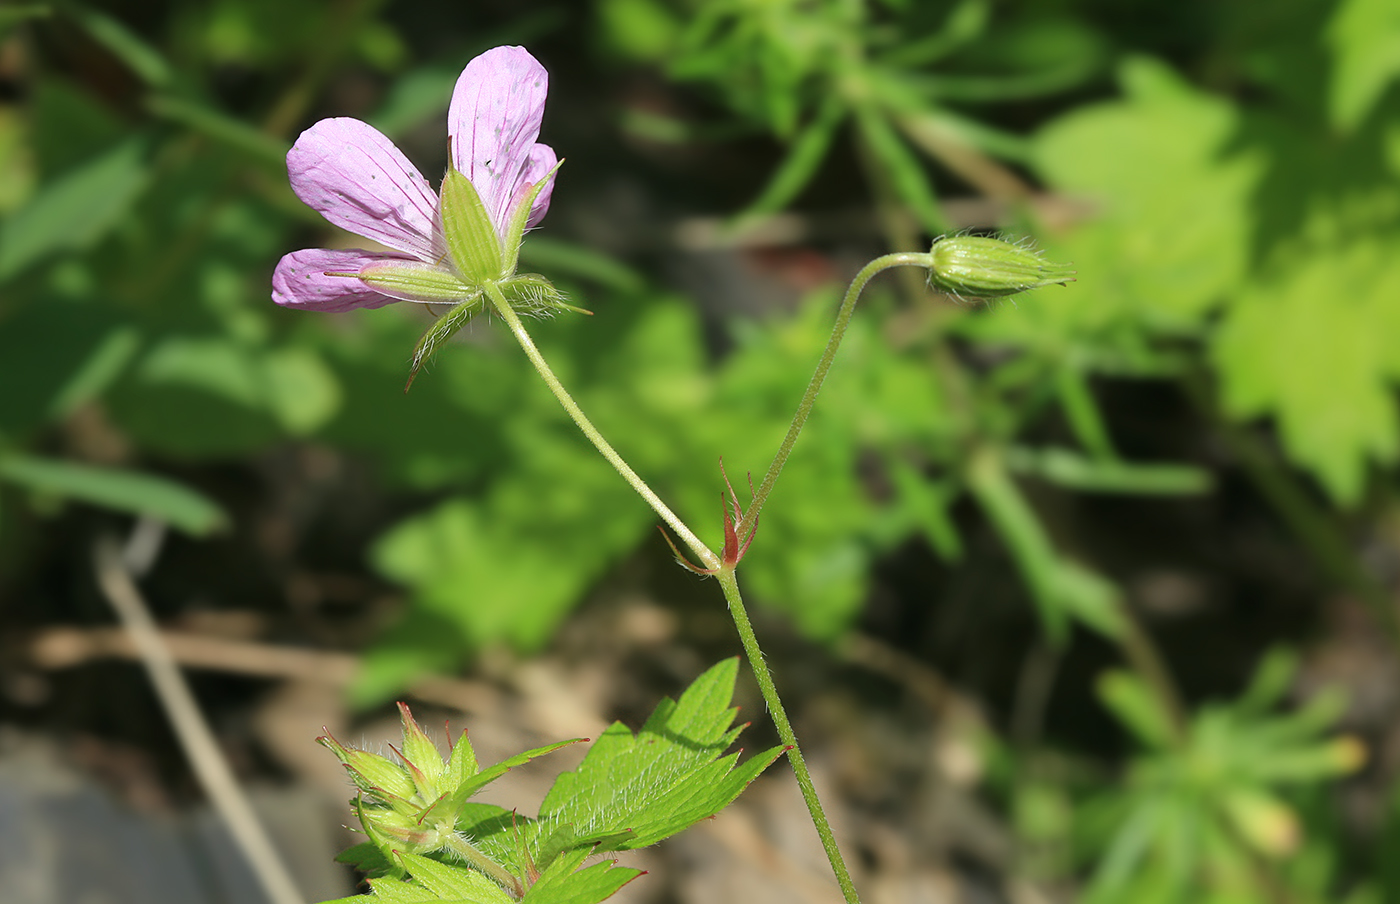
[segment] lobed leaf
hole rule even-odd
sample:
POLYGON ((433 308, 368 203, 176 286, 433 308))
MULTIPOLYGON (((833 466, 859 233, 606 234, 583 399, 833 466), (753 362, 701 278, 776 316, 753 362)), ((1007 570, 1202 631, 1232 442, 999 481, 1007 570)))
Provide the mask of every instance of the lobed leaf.
POLYGON ((637 735, 617 722, 599 738, 576 771, 561 775, 540 807, 541 826, 569 826, 575 834, 575 843, 596 842, 598 850, 627 850, 651 845, 717 812, 735 799, 745 786, 784 751, 780 748, 769 749, 735 769, 737 754, 720 757, 744 726, 730 728, 736 711, 730 707, 739 660, 729 658, 698 677, 678 701, 663 700, 637 735))

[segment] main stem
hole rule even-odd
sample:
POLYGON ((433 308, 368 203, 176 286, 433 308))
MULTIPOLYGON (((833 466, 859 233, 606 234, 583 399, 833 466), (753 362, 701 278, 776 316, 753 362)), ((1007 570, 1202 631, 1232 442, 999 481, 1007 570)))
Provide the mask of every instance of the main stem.
POLYGON ((796 737, 768 668, 742 599, 734 569, 726 567, 719 570, 716 575, 728 603, 731 614, 752 670, 781 741, 788 747, 787 755, 810 815, 847 904, 859 904, 859 898, 820 800, 796 737))
POLYGON ((838 312, 832 334, 798 407, 790 426, 751 503, 736 529, 741 548, 753 533, 758 517, 770 494, 809 416, 850 322, 856 303, 869 281, 881 271, 898 266, 911 266, 928 267, 931 259, 927 253, 905 252, 886 255, 876 259, 861 269, 849 286, 838 312))
POLYGON ((647 502, 708 568, 717 568, 720 564, 719 557, 705 545, 626 462, 606 440, 586 416, 553 372, 533 342, 518 316, 510 306, 498 286, 489 283, 485 289, 497 313, 511 330, 527 356, 555 397, 589 440, 632 488, 647 502))

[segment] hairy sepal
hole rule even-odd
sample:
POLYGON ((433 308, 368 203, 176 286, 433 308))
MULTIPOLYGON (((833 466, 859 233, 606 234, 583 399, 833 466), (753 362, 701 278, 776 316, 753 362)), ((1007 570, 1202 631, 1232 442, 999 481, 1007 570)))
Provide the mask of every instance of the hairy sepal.
POLYGON ((560 160, 546 174, 514 201, 504 233, 504 274, 513 273, 518 264, 519 250, 523 240, 523 235, 534 203, 542 190, 554 177, 564 160, 560 160))
POLYGON ((465 283, 453 273, 439 266, 421 262, 403 261, 379 263, 366 267, 358 273, 358 278, 367 285, 382 294, 401 301, 425 303, 455 303, 479 294, 481 290, 465 283))
POLYGON ((484 303, 479 292, 475 297, 457 304, 435 322, 421 337, 414 349, 409 376, 405 386, 405 393, 410 388, 418 372, 447 340, 485 308, 484 303))
POLYGON ((449 169, 442 182, 441 203, 442 224, 448 250, 453 262, 466 282, 475 285, 497 280, 508 274, 499 237, 479 193, 466 176, 454 169, 449 169))

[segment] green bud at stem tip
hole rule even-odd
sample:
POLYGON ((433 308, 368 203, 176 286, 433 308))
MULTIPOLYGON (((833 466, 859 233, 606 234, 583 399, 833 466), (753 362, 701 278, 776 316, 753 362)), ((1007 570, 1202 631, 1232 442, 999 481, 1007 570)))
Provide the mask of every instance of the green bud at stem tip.
POLYGON ((995 238, 967 235, 939 237, 932 244, 929 254, 929 283, 936 290, 961 299, 981 299, 1005 297, 1053 284, 1063 285, 1074 280, 1076 271, 1065 265, 1046 260, 1042 253, 1024 245, 995 238))

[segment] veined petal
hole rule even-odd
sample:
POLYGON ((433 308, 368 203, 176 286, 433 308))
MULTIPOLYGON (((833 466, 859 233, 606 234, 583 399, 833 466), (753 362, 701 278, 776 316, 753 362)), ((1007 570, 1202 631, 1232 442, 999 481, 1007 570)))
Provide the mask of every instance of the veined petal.
POLYGON ((445 252, 438 227, 438 197, 424 177, 387 137, 367 124, 351 118, 324 119, 302 133, 286 158, 290 183, 297 196, 335 225, 427 262, 439 260, 445 252))
MULTIPOLYGON (((555 153, 548 145, 536 144, 531 152, 524 168, 516 191, 512 198, 511 207, 540 179, 546 177, 559 161, 555 153)), ((537 225, 544 217, 549 207, 553 188, 553 178, 548 182, 535 198, 525 226, 527 230, 537 225)))
POLYGON ((306 310, 337 313, 359 308, 379 308, 396 300, 371 288, 355 276, 331 276, 330 273, 358 273, 367 266, 387 263, 418 262, 404 256, 355 250, 307 249, 284 255, 278 264, 272 278, 272 299, 279 305, 306 310))
MULTIPOLYGON (((548 75, 540 63, 522 47, 504 46, 487 51, 469 62, 456 83, 447 119, 454 166, 471 180, 503 240, 510 204, 531 171, 542 175, 554 165, 552 149, 537 144, 548 86, 548 75), (549 164, 541 166, 547 155, 549 164)), ((542 204, 537 201, 538 221, 548 206, 548 193, 541 192, 542 204)))

